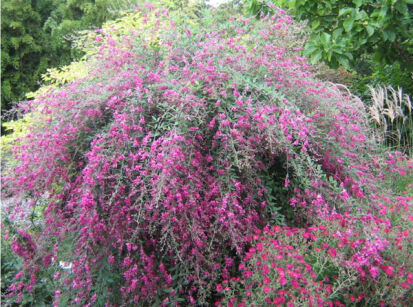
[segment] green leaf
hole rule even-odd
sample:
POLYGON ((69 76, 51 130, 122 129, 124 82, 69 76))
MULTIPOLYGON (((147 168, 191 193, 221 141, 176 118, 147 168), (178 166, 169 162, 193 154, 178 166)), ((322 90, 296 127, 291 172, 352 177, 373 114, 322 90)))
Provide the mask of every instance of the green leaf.
POLYGON ((322 52, 323 51, 319 50, 312 55, 310 60, 311 64, 315 64, 321 60, 322 56, 322 52))
POLYGON ((330 62, 331 62, 332 55, 332 51, 330 49, 327 53, 327 61, 330 62))
POLYGON ((396 34, 392 31, 388 31, 387 34, 388 32, 388 38, 390 42, 394 42, 396 38, 396 34))
POLYGON ((304 51, 304 55, 308 57, 317 50, 319 49, 319 47, 315 45, 309 44, 308 43, 305 47, 304 51))
POLYGON ((320 20, 319 19, 315 19, 317 20, 312 21, 311 25, 312 29, 314 29, 318 28, 320 24, 320 20))
POLYGON ((336 39, 340 38, 343 32, 343 29, 342 28, 338 28, 334 30, 333 33, 333 39, 338 40, 336 39))
POLYGON ((368 18, 368 14, 363 10, 359 11, 360 10, 357 10, 356 15, 356 20, 363 20, 367 18, 368 18))
POLYGON ((353 60, 354 59, 352 54, 350 52, 347 52, 344 54, 348 59, 353 60))
POLYGON ((375 28, 369 25, 366 26, 366 30, 367 32, 369 37, 373 35, 375 31, 375 28))
POLYGON ((325 45, 326 45, 330 43, 331 39, 331 35, 325 32, 321 34, 321 38, 320 39, 324 46, 325 45))
POLYGON ((352 14, 354 9, 352 8, 350 8, 346 7, 348 8, 343 8, 339 10, 339 12, 338 16, 340 16, 348 14, 352 14))
POLYGON ((357 8, 361 6, 362 2, 362 0, 355 0, 351 1, 356 5, 357 8))
POLYGON ((354 19, 351 17, 347 19, 343 22, 343 25, 344 29, 347 33, 351 31, 352 28, 354 23, 354 19))
POLYGON ((346 68, 349 68, 350 67, 350 63, 348 59, 349 58, 344 57, 346 56, 339 55, 338 57, 337 55, 337 59, 339 63, 339 64, 346 68))

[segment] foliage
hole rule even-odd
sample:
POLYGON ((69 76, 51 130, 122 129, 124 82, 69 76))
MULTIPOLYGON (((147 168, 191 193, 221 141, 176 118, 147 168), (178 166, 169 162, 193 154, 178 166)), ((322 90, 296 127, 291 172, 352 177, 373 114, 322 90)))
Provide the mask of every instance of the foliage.
MULTIPOLYGON (((413 15, 413 1, 383 1, 379 3, 370 0, 338 1, 309 1, 299 0, 295 1, 281 0, 273 2, 287 9, 299 20, 309 20, 311 28, 311 36, 304 48, 304 54, 314 64, 322 60, 335 69, 340 65, 353 71, 353 80, 344 80, 348 86, 368 104, 370 97, 369 87, 393 86, 395 88, 401 87, 405 93, 409 94, 413 93, 413 81, 412 77, 413 67, 413 47, 411 38, 413 34, 411 19, 413 15)), ((378 125, 387 131, 386 144, 403 151, 411 152, 410 137, 410 122, 405 126, 405 116, 401 121, 396 119, 395 123, 391 120, 393 127, 389 127, 384 119, 385 114, 379 115, 383 117, 377 122, 379 114, 375 112, 374 119, 378 125), (399 132, 398 136, 391 135, 399 132)), ((267 13, 273 4, 254 0, 247 3, 248 10, 255 14, 262 12, 267 13)), ((320 71, 332 81, 337 81, 337 74, 333 72, 333 76, 325 69, 320 71)), ((408 108, 403 108, 403 113, 407 112, 407 118, 411 115, 408 108)), ((373 107, 378 105, 373 103, 373 107)))
MULTIPOLYGON (((305 46, 304 54, 309 57, 312 63, 322 60, 334 67, 341 65, 347 67, 354 66, 355 61, 363 54, 375 54, 375 61, 383 63, 401 62, 401 67, 411 72, 413 68, 413 47, 411 38, 413 34, 413 28, 411 20, 413 12, 413 2, 409 0, 388 0, 379 2, 371 0, 333 1, 301 0, 278 0, 273 3, 289 10, 298 20, 309 20, 312 33, 310 41, 305 46)), ((267 1, 251 0, 246 2, 248 11, 258 15, 262 12, 266 13, 269 9, 267 1)))
POLYGON ((53 282, 48 285, 55 306, 172 305, 211 305, 221 298, 230 305, 248 296, 245 286, 257 289, 252 304, 259 305, 267 299, 259 296, 281 290, 293 301, 298 292, 291 278, 287 289, 276 268, 271 270, 270 290, 261 287, 266 277, 256 269, 261 267, 254 257, 263 258, 261 247, 269 248, 267 259, 281 262, 279 267, 301 273, 310 283, 337 276, 337 284, 327 280, 319 292, 326 303, 347 303, 352 299, 347 290, 352 289, 376 303, 392 304, 394 298, 402 305, 410 301, 412 277, 411 259, 406 255, 411 247, 411 198, 394 195, 388 188, 395 175, 410 174, 413 166, 401 153, 382 153, 369 128, 368 116, 360 100, 338 87, 315 79, 305 59, 297 54, 303 43, 302 26, 295 24, 290 16, 279 10, 259 20, 235 16, 226 18, 224 13, 206 8, 198 20, 185 20, 177 13, 146 4, 143 8, 127 14, 119 20, 107 23, 102 29, 88 32, 78 42, 85 54, 86 75, 74 80, 66 80, 38 93, 34 100, 21 103, 20 112, 25 116, 35 115, 36 123, 26 128, 30 131, 9 147, 4 175, 4 195, 11 199, 5 209, 7 218, 28 220, 32 212, 41 217, 36 225, 19 225, 9 236, 13 252, 25 262, 9 288, 9 302, 36 301, 36 286, 41 286, 41 276, 53 276, 53 282), (233 277, 235 290, 228 285, 232 297, 220 292, 219 286, 233 277), (283 224, 283 236, 271 232, 272 223, 283 224), (312 230, 320 236, 320 248, 311 237, 312 230), (287 257, 288 253, 308 255, 308 259, 287 257), (263 237, 253 237, 258 229, 264 229, 263 237), (254 268, 252 275, 246 276, 244 268, 254 268), (272 246, 274 235, 281 243, 272 246), (301 234, 291 238, 289 230, 301 234), (381 297, 383 287, 391 288, 381 297), (244 284, 237 283, 243 273, 244 284))
POLYGON ((111 1, 105 0, 74 0, 70 1, 66 0, 54 1, 54 8, 53 10, 45 21, 43 27, 44 31, 49 34, 52 44, 52 49, 55 53, 57 52, 62 58, 60 63, 68 64, 71 60, 79 58, 81 54, 79 50, 71 48, 71 42, 75 33, 80 30, 89 29, 93 27, 98 28, 107 20, 113 19, 116 15, 108 9, 110 6, 111 1))
POLYGON ((82 55, 76 49, 72 49, 70 41, 75 32, 93 27, 100 27, 104 21, 116 16, 107 10, 111 1, 105 0, 94 1, 90 0, 61 0, 57 1, 47 0, 38 1, 20 0, 4 0, 2 4, 2 69, 1 73, 2 85, 2 100, 1 104, 3 109, 11 109, 11 103, 25 98, 25 94, 37 90, 41 77, 48 67, 55 67, 69 64, 73 59, 77 59, 82 55))
MULTIPOLYGON (((119 0, 115 2, 107 0, 60 0, 56 1, 48 0, 37 1, 5 0, 2 4, 2 96, 1 105, 3 110, 8 110, 12 107, 12 103, 26 98, 32 98, 31 92, 36 91, 42 81, 47 83, 48 80, 41 77, 49 67, 56 67, 55 71, 59 70, 59 67, 68 65, 71 61, 80 59, 83 55, 81 50, 72 46, 77 37, 79 31, 94 28, 98 28, 106 21, 121 16, 122 12, 139 7, 140 1, 133 1, 119 0)), ((162 1, 169 9, 178 11, 180 19, 187 17, 187 21, 198 19, 200 9, 206 4, 189 1, 162 1)))
POLYGON ((11 248, 9 243, 1 237, 1 274, 2 278, 1 289, 1 295, 3 302, 8 292, 8 287, 12 284, 15 276, 23 267, 23 262, 20 258, 16 257, 11 248))
POLYGON ((409 173, 411 174, 399 176, 395 176, 392 188, 395 191, 400 194, 405 194, 408 196, 413 197, 413 173, 409 173))
POLYGON ((380 87, 375 89, 371 87, 370 88, 372 104, 369 108, 369 112, 379 133, 381 140, 389 147, 403 151, 412 156, 413 154, 413 104, 409 96, 403 93, 401 89, 396 90, 390 86, 384 88, 380 87))
POLYGON ((7 134, 1 137, 1 148, 2 154, 8 153, 11 148, 10 146, 18 141, 23 137, 27 135, 29 131, 29 128, 32 124, 32 114, 29 114, 24 117, 17 120, 3 123, 3 127, 4 127, 6 132, 12 132, 14 133, 7 134))
MULTIPOLYGON (((107 7, 103 8, 104 2, 96 3, 96 7, 91 7, 92 3, 61 1, 55 10, 53 10, 47 21, 45 28, 49 29, 54 37, 53 41, 56 46, 64 46, 70 50, 70 46, 64 37, 88 25, 98 24, 103 19, 115 16, 125 15, 119 29, 119 24, 115 21, 106 23, 106 27, 113 27, 120 31, 129 31, 130 28, 137 26, 137 21, 128 11, 139 8, 139 3, 130 1, 121 1, 105 3, 107 7), (75 18, 76 22, 71 28, 66 28, 65 32, 59 26, 63 19, 67 26, 67 24, 71 18, 75 18), (98 8, 105 13, 109 9, 110 15, 103 15, 100 12, 96 20, 89 16, 98 8), (81 22, 80 16, 88 22, 81 22), (77 10, 78 15, 74 16, 77 10), (79 13, 84 11, 83 15, 79 13)), ((31 99, 50 90, 51 88, 71 82, 87 76, 88 72, 88 66, 85 60, 79 60, 57 68, 49 68, 46 72, 41 75, 42 84, 48 85, 40 88, 33 92, 29 92, 29 88, 24 90, 26 98, 31 99)), ((2 154, 6 154, 10 145, 20 141, 21 138, 27 133, 27 129, 30 125, 35 124, 35 114, 27 114, 23 116, 10 115, 5 118, 16 118, 2 123, 2 131, 5 134, 1 136, 1 150, 2 154)), ((168 6, 175 10, 175 15, 177 20, 177 24, 184 22, 184 20, 192 25, 196 24, 202 5, 198 3, 177 3, 170 1, 168 6)), ((84 35, 72 38, 72 42, 75 46, 79 46, 76 52, 83 54, 87 57, 93 54, 87 47, 87 43, 94 42, 88 36, 87 32, 78 31, 84 35)), ((61 55, 62 51, 54 50, 55 54, 61 55)), ((66 52, 66 59, 70 59, 70 52, 66 52)), ((68 61, 62 60, 61 64, 68 61)), ((19 99, 24 98, 21 95, 19 99)), ((10 106, 6 106, 6 110, 10 106)))
POLYGON ((275 226, 271 228, 265 228, 263 233, 259 229, 250 239, 254 243, 239 266, 243 277, 234 277, 217 285, 217 291, 224 293, 225 298, 220 305, 225 306, 278 305, 305 306, 309 305, 326 306, 349 306, 356 304, 368 306, 385 306, 387 301, 394 305, 403 305, 409 295, 413 281, 412 262, 405 262, 412 247, 411 234, 399 228, 390 228, 388 222, 376 217, 366 216, 353 217, 337 214, 327 219, 325 223, 301 229, 297 228, 275 226))
MULTIPOLYGON (((51 11, 46 5, 33 6, 31 1, 12 0, 2 1, 2 18, 1 22, 2 34, 1 42, 2 48, 1 59, 2 63, 1 68, 1 78, 2 82, 1 93, 2 98, 1 103, 2 108, 9 107, 9 102, 20 100, 24 97, 23 94, 35 88, 37 81, 41 75, 51 63, 49 59, 45 55, 47 40, 46 36, 42 28, 42 18, 41 11, 51 11)), ((40 1, 38 3, 45 3, 40 1)))
MULTIPOLYGON (((23 242, 28 239, 29 234, 21 229, 23 225, 22 221, 12 222, 6 217, 2 219, 3 236, 1 239, 1 266, 2 286, 1 293, 2 303, 6 306, 18 306, 7 298, 25 284, 29 284, 33 279, 37 281, 36 285, 30 288, 31 294, 23 297, 19 305, 28 306, 47 306, 52 304, 54 295, 53 288, 54 290, 53 274, 54 270, 50 267, 44 267, 35 275, 22 276, 22 271, 24 268, 24 261, 21 257, 16 257, 15 251, 16 245, 11 239, 13 237, 18 241, 23 242), (13 280, 17 278, 21 279, 21 283, 17 284, 13 284, 13 280)), ((32 227, 32 231, 36 229, 36 227, 32 227)), ((29 225, 25 225, 26 229, 29 225)))
POLYGON ((370 98, 370 92, 369 87, 385 87, 390 85, 394 88, 402 88, 404 93, 413 98, 413 74, 400 66, 400 63, 386 64, 381 64, 373 61, 372 56, 366 55, 358 59, 356 62, 353 74, 355 79, 349 85, 353 93, 359 96, 362 100, 367 102, 370 98))

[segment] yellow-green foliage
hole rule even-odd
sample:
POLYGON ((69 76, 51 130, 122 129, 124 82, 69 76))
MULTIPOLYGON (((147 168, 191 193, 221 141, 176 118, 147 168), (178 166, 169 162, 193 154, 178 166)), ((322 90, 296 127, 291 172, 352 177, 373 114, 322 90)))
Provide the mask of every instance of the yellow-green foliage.
POLYGON ((81 48, 84 53, 85 51, 85 57, 89 57, 97 53, 99 49, 98 41, 101 44, 111 44, 110 41, 114 41, 121 49, 121 45, 124 49, 126 45, 121 43, 126 35, 130 37, 131 31, 137 39, 147 42, 152 47, 160 49, 162 40, 161 37, 163 29, 169 26, 170 20, 166 19, 164 15, 160 16, 155 16, 155 14, 147 14, 143 17, 141 12, 135 10, 135 11, 124 12, 121 18, 111 21, 106 22, 102 27, 101 33, 97 33, 96 31, 83 31, 82 35, 76 40, 76 45, 81 48), (153 29, 156 24, 159 29, 155 35, 153 29), (110 33, 110 36, 106 36, 105 33, 110 33))
POLYGON ((48 69, 47 73, 42 76, 42 80, 49 84, 57 86, 83 78, 87 76, 89 72, 89 69, 84 61, 76 61, 78 62, 73 62, 69 65, 65 66, 61 68, 56 68, 48 69))
POLYGON ((2 155, 7 152, 16 141, 18 139, 24 137, 28 133, 28 129, 33 123, 33 114, 26 114, 23 118, 16 120, 2 123, 3 127, 5 128, 6 132, 12 131, 12 133, 5 135, 1 137, 1 151, 2 155))
MULTIPOLYGON (((45 85, 35 92, 31 92, 26 95, 28 99, 37 97, 41 94, 53 89, 53 88, 78 79, 87 76, 89 71, 85 61, 79 61, 78 62, 74 62, 69 65, 59 68, 48 69, 47 73, 42 76, 43 81, 45 81, 47 85, 45 85)), ((2 123, 3 128, 4 127, 7 134, 1 137, 1 153, 4 154, 8 152, 12 145, 26 135, 29 131, 29 127, 36 125, 36 119, 41 115, 33 112, 25 115, 19 119, 2 123)))

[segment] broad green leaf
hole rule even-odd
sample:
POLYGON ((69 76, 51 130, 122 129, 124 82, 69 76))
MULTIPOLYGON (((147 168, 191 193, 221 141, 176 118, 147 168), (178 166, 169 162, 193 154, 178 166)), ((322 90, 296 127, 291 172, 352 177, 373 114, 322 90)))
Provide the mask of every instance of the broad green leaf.
POLYGON ((363 20, 367 18, 368 18, 368 14, 363 10, 359 11, 357 11, 356 15, 356 19, 359 20, 363 20))
POLYGON ((356 5, 357 8, 361 6, 362 2, 362 0, 355 0, 351 1, 356 5))
POLYGON ((346 7, 348 8, 343 8, 339 10, 339 12, 338 16, 340 16, 348 14, 352 14, 354 9, 350 8, 346 7))
POLYGON ((344 54, 348 59, 353 60, 353 55, 349 52, 347 52, 344 54))
POLYGON ((338 39, 340 38, 343 32, 343 29, 342 28, 338 28, 334 30, 333 33, 333 39, 337 40, 338 39))
POLYGON ((330 62, 332 57, 332 51, 330 50, 328 50, 327 55, 327 61, 330 62))
POLYGON ((351 31, 352 28, 354 23, 354 19, 351 17, 349 18, 347 18, 343 23, 343 27, 344 29, 347 33, 351 31))
POLYGON ((395 33, 391 31, 383 31, 382 34, 383 39, 386 41, 394 42, 396 37, 395 33))
POLYGON ((394 42, 396 38, 396 34, 392 31, 387 31, 388 35, 388 38, 390 42, 394 42))
POLYGON ((409 10, 407 4, 404 2, 398 1, 396 5, 395 6, 396 10, 400 12, 402 14, 408 13, 409 10))
POLYGON ((350 63, 348 59, 349 58, 344 57, 346 56, 339 55, 338 57, 337 55, 337 59, 339 63, 339 64, 346 68, 349 68, 350 67, 350 63))
POLYGON ((321 35, 321 39, 320 37, 321 42, 325 45, 329 44, 331 40, 331 35, 325 32, 324 31, 321 35))
POLYGON ((322 52, 323 51, 319 50, 312 55, 310 60, 311 64, 315 64, 319 62, 321 60, 322 56, 322 52))
POLYGON ((373 35, 375 31, 375 28, 369 25, 366 26, 366 30, 367 32, 369 37, 373 35))
POLYGON ((304 50, 304 55, 308 57, 309 56, 317 50, 319 48, 315 45, 311 45, 310 44, 306 45, 306 46, 304 50))
POLYGON ((312 21, 311 25, 312 29, 314 29, 318 28, 320 24, 320 20, 319 19, 315 19, 317 20, 312 21))

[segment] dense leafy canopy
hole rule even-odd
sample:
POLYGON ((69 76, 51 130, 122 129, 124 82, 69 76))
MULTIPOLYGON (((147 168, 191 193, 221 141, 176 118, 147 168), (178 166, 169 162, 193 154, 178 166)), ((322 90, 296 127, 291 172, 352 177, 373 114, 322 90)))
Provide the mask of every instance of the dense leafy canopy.
POLYGON ((46 51, 45 44, 47 44, 47 39, 42 27, 45 16, 40 14, 43 12, 47 15, 47 11, 51 11, 50 7, 46 5, 41 5, 34 7, 30 1, 11 0, 7 1, 2 1, 2 13, 1 26, 2 30, 1 43, 2 47, 1 58, 1 80, 2 84, 1 91, 1 105, 3 109, 6 105, 12 101, 17 101, 23 98, 25 93, 36 88, 36 84, 40 77, 52 63, 48 58, 44 56, 46 51))
MULTIPOLYGON (((392 0, 378 1, 374 0, 332 1, 304 0, 275 0, 272 2, 286 8, 299 20, 308 19, 312 30, 311 39, 305 47, 305 55, 310 57, 313 63, 323 60, 333 67, 340 65, 347 67, 353 66, 361 55, 374 53, 377 61, 386 63, 401 62, 401 68, 413 71, 413 24, 412 20, 413 14, 413 0, 392 0)), ((268 11, 267 1, 251 0, 246 2, 250 11, 255 14, 268 11)))
POLYGON ((1 23, 2 31, 1 81, 2 79, 1 102, 2 108, 10 109, 10 103, 24 99, 26 93, 36 90, 39 86, 41 76, 50 67, 65 65, 81 55, 71 48, 70 38, 76 31, 99 26, 106 20, 114 16, 108 9, 111 1, 105 0, 94 1, 90 0, 36 0, 4 0, 2 4, 2 19, 1 23))

